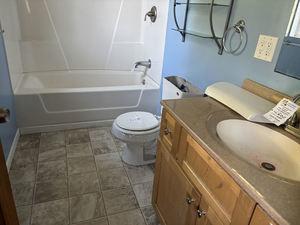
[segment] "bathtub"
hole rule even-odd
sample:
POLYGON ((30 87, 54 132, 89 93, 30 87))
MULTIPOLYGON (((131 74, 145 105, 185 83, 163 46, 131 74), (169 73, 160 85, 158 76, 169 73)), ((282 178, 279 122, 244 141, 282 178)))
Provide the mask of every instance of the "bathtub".
POLYGON ((147 111, 156 114, 158 109, 160 94, 160 86, 147 76, 143 78, 143 73, 139 72, 121 71, 104 71, 63 71, 53 72, 25 73, 15 92, 15 97, 18 125, 23 133, 28 133, 85 127, 98 126, 106 126, 111 125, 114 119, 119 115, 126 112, 140 110, 147 111))

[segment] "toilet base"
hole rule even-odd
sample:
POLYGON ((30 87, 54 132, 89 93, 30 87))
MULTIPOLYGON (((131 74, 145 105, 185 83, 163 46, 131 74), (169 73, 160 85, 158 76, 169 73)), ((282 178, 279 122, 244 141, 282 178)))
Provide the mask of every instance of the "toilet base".
POLYGON ((127 164, 135 166, 139 166, 144 165, 151 164, 155 162, 156 154, 156 148, 157 144, 156 140, 151 142, 145 143, 126 143, 126 146, 122 154, 122 160, 127 164))

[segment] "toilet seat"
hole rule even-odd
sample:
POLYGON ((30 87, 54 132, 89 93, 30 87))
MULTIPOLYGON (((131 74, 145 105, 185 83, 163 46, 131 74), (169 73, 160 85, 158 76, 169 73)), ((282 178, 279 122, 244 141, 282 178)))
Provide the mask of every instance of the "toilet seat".
POLYGON ((124 134, 133 136, 137 136, 148 135, 154 133, 159 132, 160 128, 159 126, 155 128, 150 130, 138 131, 124 129, 120 127, 114 122, 113 124, 113 128, 117 129, 118 131, 123 133, 124 134))
POLYGON ((136 142, 143 142, 155 139, 160 129, 159 121, 152 113, 146 112, 137 111, 135 112, 130 112, 123 114, 116 118, 113 124, 113 130, 116 136, 120 139, 125 141, 136 142))
POLYGON ((158 127, 159 127, 159 122, 155 116, 149 112, 135 111, 136 112, 131 112, 125 113, 119 116, 115 121, 118 126, 122 129, 135 132, 138 133, 140 132, 152 130, 158 127))

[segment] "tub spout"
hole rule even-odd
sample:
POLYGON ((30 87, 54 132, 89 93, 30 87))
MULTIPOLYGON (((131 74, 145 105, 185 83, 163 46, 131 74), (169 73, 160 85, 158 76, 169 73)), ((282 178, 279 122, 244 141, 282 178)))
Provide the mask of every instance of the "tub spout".
POLYGON ((141 67, 141 66, 146 68, 149 69, 151 68, 151 60, 150 59, 147 61, 139 61, 134 64, 134 68, 136 68, 141 67))

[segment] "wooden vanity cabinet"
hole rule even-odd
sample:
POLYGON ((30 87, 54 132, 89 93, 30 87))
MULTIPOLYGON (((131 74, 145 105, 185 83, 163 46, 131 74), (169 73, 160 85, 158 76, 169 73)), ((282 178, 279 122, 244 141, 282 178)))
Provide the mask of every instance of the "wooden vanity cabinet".
POLYGON ((154 207, 160 216, 162 224, 169 225, 194 225, 196 220, 197 207, 200 201, 200 196, 186 177, 177 164, 164 144, 159 140, 158 145, 156 167, 155 169, 156 173, 154 181, 153 198, 154 207))
MULTIPOLYGON (((203 197, 208 205, 208 208, 211 214, 216 214, 217 218, 224 224, 248 225, 250 219, 255 206, 255 203, 223 169, 218 164, 183 128, 180 141, 180 148, 177 152, 178 158, 178 162, 188 178, 192 182, 203 197)), ((215 217, 208 213, 207 217, 215 217)), ((217 223, 218 219, 214 219, 217 223)))
POLYGON ((155 171, 153 194, 152 202, 162 224, 167 225, 256 225, 264 225, 254 217, 261 214, 258 210, 257 204, 207 152, 191 135, 187 130, 180 126, 179 122, 174 119, 169 112, 164 109, 162 119, 160 137, 158 143, 157 157, 155 171))

